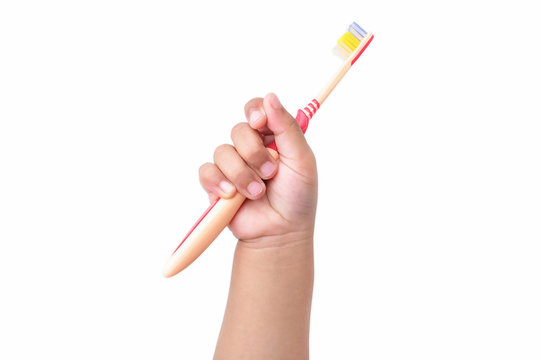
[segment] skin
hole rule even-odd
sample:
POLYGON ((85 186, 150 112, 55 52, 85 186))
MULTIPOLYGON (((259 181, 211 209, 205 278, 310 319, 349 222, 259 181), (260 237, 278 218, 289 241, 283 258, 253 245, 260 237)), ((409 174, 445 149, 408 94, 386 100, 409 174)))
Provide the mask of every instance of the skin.
POLYGON ((214 162, 205 164, 200 168, 200 181, 212 201, 216 196, 231 197, 237 190, 248 198, 230 223, 229 228, 239 240, 235 252, 229 296, 222 326, 215 352, 215 359, 309 359, 309 327, 313 282, 313 234, 317 197, 317 175, 315 158, 297 122, 283 107, 275 94, 269 94, 264 98, 254 98, 245 105, 246 122, 235 125, 231 134, 234 146, 222 145, 215 149, 214 162), (265 146, 275 140, 280 158, 276 161, 265 146))

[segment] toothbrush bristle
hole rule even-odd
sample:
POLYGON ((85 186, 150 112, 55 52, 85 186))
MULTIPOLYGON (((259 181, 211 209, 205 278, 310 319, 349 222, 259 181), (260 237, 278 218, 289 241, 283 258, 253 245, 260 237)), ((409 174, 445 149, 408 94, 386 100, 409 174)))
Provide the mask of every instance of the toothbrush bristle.
POLYGON ((362 40, 367 33, 364 29, 355 22, 354 22, 349 26, 348 31, 352 34, 360 41, 362 40))
POLYGON ((345 59, 359 46, 361 42, 367 34, 365 30, 355 22, 349 25, 348 30, 339 40, 334 50, 335 53, 342 58, 345 59))
POLYGON ((360 43, 360 39, 359 41, 354 35, 349 32, 347 32, 339 39, 338 44, 345 49, 348 53, 352 53, 357 47, 360 43))

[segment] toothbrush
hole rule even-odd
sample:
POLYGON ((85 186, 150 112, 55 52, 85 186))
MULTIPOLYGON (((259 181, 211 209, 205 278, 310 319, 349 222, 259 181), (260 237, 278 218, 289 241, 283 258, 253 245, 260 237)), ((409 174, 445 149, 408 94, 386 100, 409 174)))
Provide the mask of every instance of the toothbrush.
MULTIPOLYGON (((218 198, 212 203, 197 221, 167 261, 162 274, 166 277, 172 277, 184 269, 200 256, 230 222, 246 198, 238 192, 233 197, 228 199, 218 198)), ((345 60, 335 75, 317 96, 302 109, 298 110, 296 119, 304 133, 307 129, 309 122, 316 112, 339 82, 358 59, 373 39, 374 35, 365 31, 354 21, 349 27, 347 32, 339 39, 334 52, 345 60)), ((277 151, 275 142, 266 146, 277 151)))

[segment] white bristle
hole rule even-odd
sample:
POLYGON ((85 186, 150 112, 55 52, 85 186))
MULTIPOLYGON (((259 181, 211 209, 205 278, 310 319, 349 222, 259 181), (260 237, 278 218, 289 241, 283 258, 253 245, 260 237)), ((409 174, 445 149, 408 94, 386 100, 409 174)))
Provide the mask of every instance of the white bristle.
POLYGON ((343 48, 343 47, 338 44, 333 48, 333 53, 339 57, 344 60, 346 60, 350 54, 350 53, 343 48))

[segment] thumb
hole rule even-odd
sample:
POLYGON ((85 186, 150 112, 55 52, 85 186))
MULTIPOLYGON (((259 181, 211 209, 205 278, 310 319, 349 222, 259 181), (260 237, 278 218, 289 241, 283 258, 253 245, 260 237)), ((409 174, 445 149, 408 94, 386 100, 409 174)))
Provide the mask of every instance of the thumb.
POLYGON ((309 146, 299 125, 295 119, 287 112, 275 94, 271 93, 264 97, 263 103, 264 109, 267 116, 267 126, 274 136, 274 140, 278 150, 282 156, 292 158, 299 158, 306 154, 310 150, 309 146))

